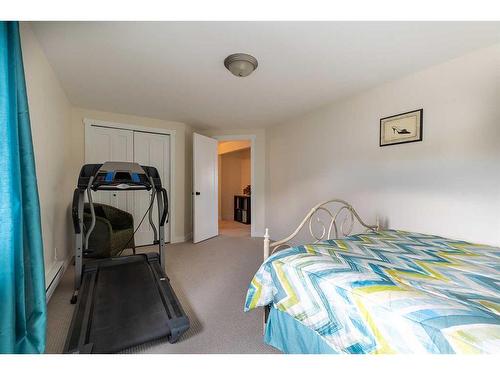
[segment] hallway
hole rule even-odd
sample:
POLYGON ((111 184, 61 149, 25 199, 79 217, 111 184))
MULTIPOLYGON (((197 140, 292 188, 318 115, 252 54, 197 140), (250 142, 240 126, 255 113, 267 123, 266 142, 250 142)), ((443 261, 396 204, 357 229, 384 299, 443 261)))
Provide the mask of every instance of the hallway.
POLYGON ((223 220, 219 220, 219 235, 223 235, 229 237, 250 237, 251 232, 250 232, 252 226, 234 221, 223 220))

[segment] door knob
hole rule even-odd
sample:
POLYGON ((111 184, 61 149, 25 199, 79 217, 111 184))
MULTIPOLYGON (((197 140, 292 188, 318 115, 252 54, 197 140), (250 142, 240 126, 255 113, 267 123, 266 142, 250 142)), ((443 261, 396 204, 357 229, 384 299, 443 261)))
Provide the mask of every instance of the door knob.
POLYGON ((197 191, 196 193, 195 191, 195 195, 200 195, 201 193, 197 191))

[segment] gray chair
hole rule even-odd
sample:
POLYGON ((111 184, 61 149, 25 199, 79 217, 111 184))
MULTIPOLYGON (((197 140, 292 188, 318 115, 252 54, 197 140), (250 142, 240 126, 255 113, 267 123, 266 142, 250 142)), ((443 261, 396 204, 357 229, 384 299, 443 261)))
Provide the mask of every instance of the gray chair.
MULTIPOLYGON (((132 248, 135 255, 134 228, 133 216, 127 212, 105 204, 94 203, 94 208, 96 219, 95 226, 90 236, 88 249, 91 251, 85 256, 93 258, 105 258, 118 255, 124 248, 132 248)), ((84 224, 86 228, 90 228, 91 220, 90 206, 87 202, 84 206, 84 224)))

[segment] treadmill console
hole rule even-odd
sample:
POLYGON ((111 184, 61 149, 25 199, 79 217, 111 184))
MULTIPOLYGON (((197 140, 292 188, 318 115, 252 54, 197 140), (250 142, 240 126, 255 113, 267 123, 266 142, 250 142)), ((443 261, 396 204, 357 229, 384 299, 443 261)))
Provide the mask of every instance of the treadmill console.
POLYGON ((97 171, 92 182, 91 189, 95 191, 98 190, 150 190, 152 186, 148 177, 144 169, 138 163, 122 162, 105 162, 97 171))

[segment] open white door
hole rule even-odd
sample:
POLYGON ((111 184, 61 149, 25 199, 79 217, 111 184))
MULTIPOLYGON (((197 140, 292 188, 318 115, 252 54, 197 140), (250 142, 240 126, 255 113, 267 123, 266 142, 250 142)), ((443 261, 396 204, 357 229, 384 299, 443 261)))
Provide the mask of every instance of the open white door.
POLYGON ((218 162, 217 151, 218 141, 214 139, 193 132, 193 242, 196 243, 218 235, 218 162))

